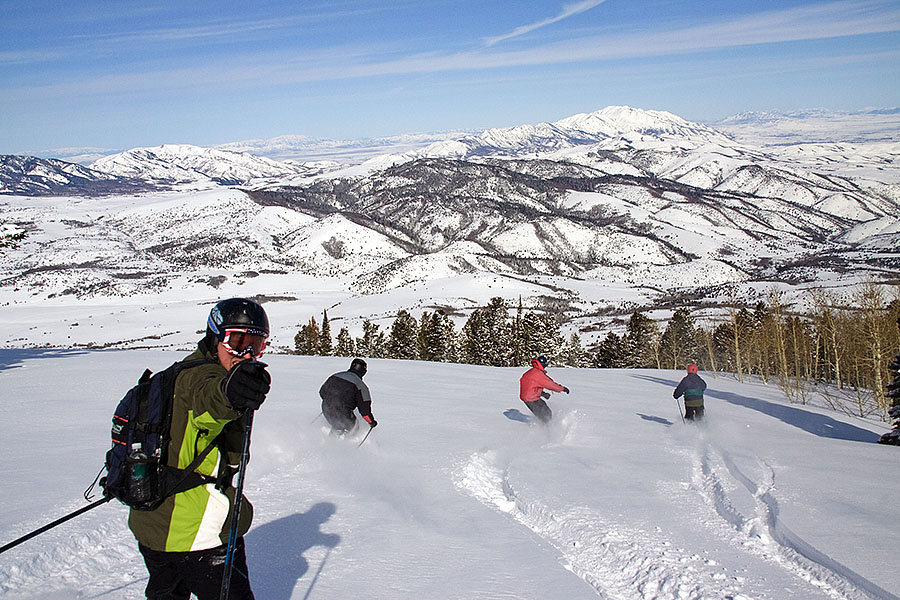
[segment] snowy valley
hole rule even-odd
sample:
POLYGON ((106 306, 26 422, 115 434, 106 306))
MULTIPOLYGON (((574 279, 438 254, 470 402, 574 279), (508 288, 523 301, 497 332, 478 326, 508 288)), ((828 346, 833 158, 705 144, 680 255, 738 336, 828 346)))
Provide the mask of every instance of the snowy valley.
MULTIPOLYGON (((423 136, 401 153, 380 155, 357 164, 318 160, 275 160, 246 152, 178 145, 136 149, 97 160, 89 168, 38 159, 5 158, 0 222, 25 233, 24 239, 5 251, 0 282, 5 346, 187 347, 194 333, 187 316, 197 304, 233 295, 254 295, 276 307, 275 345, 289 350, 297 327, 324 310, 354 332, 365 319, 386 324, 400 308, 416 313, 441 308, 458 319, 497 296, 557 314, 567 331, 580 331, 588 344, 638 309, 661 319, 681 304, 713 316, 721 305, 736 301, 751 305, 776 286, 800 309, 811 287, 842 293, 864 280, 894 286, 900 243, 900 146, 896 113, 878 114, 867 136, 833 135, 834 143, 822 143, 821 125, 813 144, 765 145, 747 143, 712 126, 686 121, 667 112, 612 107, 548 123, 489 130, 437 142, 423 136), (144 323, 140 335, 129 336, 90 325, 108 314, 144 323)), ((749 139, 750 116, 730 124, 749 139)), ((771 115, 759 127, 773 131, 771 115)))

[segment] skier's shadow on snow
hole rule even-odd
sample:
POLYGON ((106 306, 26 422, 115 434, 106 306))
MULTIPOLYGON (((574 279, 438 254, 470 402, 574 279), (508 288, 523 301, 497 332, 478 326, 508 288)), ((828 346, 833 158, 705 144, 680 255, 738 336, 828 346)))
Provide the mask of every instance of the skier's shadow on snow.
POLYGON ((336 504, 325 502, 314 504, 307 513, 298 513, 268 523, 252 530, 245 537, 251 585, 266 591, 255 595, 271 600, 290 600, 298 581, 309 571, 309 562, 302 554, 317 545, 329 548, 308 585, 304 598, 308 598, 326 564, 331 552, 341 541, 340 535, 323 533, 320 528, 336 511, 336 504))
POLYGON ((662 417, 659 417, 650 415, 646 415, 642 413, 636 413, 641 419, 662 424, 666 426, 672 426, 674 423, 671 421, 662 417))
MULTIPOLYGON (((822 415, 796 407, 771 402, 757 398, 748 397, 733 393, 714 390, 708 388, 704 394, 709 397, 720 399, 732 404, 755 410, 812 434, 822 437, 869 443, 877 443, 879 435, 868 430, 822 415)), ((675 381, 644 375, 631 375, 633 377, 666 385, 674 389, 679 383, 675 381)))
POLYGON ((0 352, 0 371, 23 367, 26 360, 44 358, 55 358, 82 355, 87 352, 83 350, 47 349, 2 349, 0 352))
POLYGON ((503 414, 509 419, 515 421, 526 423, 530 423, 534 420, 532 417, 521 412, 517 409, 512 408, 506 410, 503 414))

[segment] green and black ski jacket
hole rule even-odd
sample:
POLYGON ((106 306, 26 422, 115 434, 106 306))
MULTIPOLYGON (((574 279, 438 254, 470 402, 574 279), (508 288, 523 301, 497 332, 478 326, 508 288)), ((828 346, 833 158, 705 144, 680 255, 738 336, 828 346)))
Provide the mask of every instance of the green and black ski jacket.
MULTIPOLYGON (((212 362, 182 370, 176 378, 170 440, 167 465, 184 469, 222 432, 216 445, 194 471, 209 478, 208 483, 168 497, 157 509, 150 511, 130 510, 129 526, 139 543, 153 550, 167 552, 182 552, 203 550, 220 546, 228 542, 235 492, 229 482, 217 490, 216 479, 223 481, 228 469, 239 466, 243 443, 244 416, 232 408, 221 391, 221 385, 228 371, 218 363, 214 348, 204 339, 186 360, 205 359, 212 362)), ((238 535, 248 532, 252 519, 252 506, 244 497, 241 506, 238 535)))

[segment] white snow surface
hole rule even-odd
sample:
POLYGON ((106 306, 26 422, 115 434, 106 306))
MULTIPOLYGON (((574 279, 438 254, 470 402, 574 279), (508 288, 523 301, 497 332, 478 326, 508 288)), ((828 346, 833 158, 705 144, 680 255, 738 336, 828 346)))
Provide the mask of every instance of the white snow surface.
MULTIPOLYGON (((254 507, 254 524, 246 538, 251 580, 257 599, 274 600, 327 598, 432 599, 819 599, 897 599, 896 542, 900 519, 898 449, 874 443, 886 426, 813 406, 788 404, 777 386, 703 373, 708 383, 707 418, 703 424, 684 424, 671 393, 682 372, 550 369, 549 374, 572 390, 549 400, 556 417, 549 427, 534 425, 518 396, 520 369, 372 359, 367 379, 379 425, 365 442, 330 438, 323 430, 317 390, 327 376, 348 366, 345 358, 266 355, 273 380, 271 393, 255 418, 245 492, 254 507)), ((5 411, 0 423, 0 543, 7 543, 87 504, 81 494, 97 473, 109 444, 110 418, 116 403, 145 367, 159 370, 186 353, 161 350, 100 350, 0 349, 0 385, 5 411)), ((0 555, 0 596, 6 599, 142 598, 147 575, 126 522, 127 508, 115 502, 89 511, 0 555)))

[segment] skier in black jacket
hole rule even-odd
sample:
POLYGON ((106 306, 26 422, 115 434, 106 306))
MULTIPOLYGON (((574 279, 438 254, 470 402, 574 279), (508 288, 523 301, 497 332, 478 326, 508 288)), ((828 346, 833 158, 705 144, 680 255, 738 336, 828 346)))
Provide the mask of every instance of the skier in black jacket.
POLYGON ((687 368, 687 374, 681 381, 673 392, 673 397, 677 399, 684 394, 685 413, 684 418, 687 420, 702 420, 704 413, 704 400, 703 396, 707 386, 706 382, 698 375, 698 368, 696 364, 690 363, 687 368))
POLYGON ((352 361, 349 370, 336 373, 330 376, 320 388, 319 393, 322 399, 322 412, 326 420, 332 427, 332 433, 341 436, 354 429, 358 423, 353 410, 358 410, 363 419, 373 428, 378 424, 371 413, 371 396, 368 388, 362 380, 367 371, 367 365, 364 360, 357 358, 352 361))

